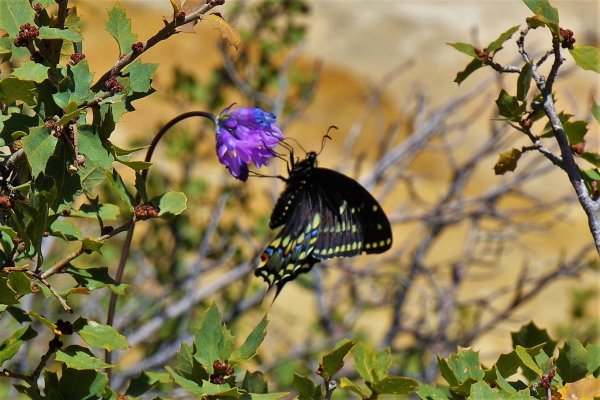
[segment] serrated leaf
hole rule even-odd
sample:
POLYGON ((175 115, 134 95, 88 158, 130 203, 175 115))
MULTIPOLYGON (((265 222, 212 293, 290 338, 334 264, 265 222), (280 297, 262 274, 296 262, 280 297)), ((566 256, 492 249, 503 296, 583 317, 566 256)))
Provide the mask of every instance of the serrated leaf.
POLYGON ((24 63, 19 67, 14 70, 11 75, 21 80, 28 81, 32 81, 38 83, 40 83, 48 78, 48 73, 49 67, 43 65, 29 60, 24 63))
POLYGON ((19 350, 26 342, 32 339, 37 336, 37 332, 29 325, 27 325, 13 332, 11 336, 10 336, 0 344, 0 367, 6 361, 11 359, 19 350))
MULTIPOLYGON (((523 366, 522 362, 515 350, 509 353, 500 355, 494 365, 494 367, 486 371, 485 381, 492 381, 496 379, 496 370, 503 376, 509 377, 518 372, 518 368, 523 366)), ((537 358, 545 343, 543 343, 526 349, 527 353, 532 357, 537 358)))
POLYGON ((159 207, 160 210, 158 214, 159 217, 165 217, 172 216, 180 214, 187 209, 187 198, 184 193, 180 192, 168 192, 157 198, 152 199, 151 203, 159 207))
POLYGON ((470 378, 477 380, 482 379, 485 375, 485 374, 480 364, 478 352, 472 350, 459 347, 458 351, 450 355, 448 359, 448 364, 454 374, 458 379, 460 383, 466 382, 470 378))
POLYGON ((268 393, 268 384, 265 378, 263 373, 259 371, 254 372, 246 371, 242 383, 241 388, 248 392, 260 394, 261 393, 268 393))
POLYGON ((499 111, 500 115, 512 121, 516 121, 520 120, 522 116, 525 111, 525 104, 520 104, 516 97, 509 95, 503 88, 498 97, 495 101, 499 111))
POLYGON ((87 288, 91 291, 106 287, 118 295, 124 295, 128 285, 124 283, 118 283, 109 275, 107 267, 93 268, 77 268, 69 264, 67 271, 71 277, 76 280, 78 284, 87 288))
POLYGON ((451 387, 456 387, 460 385, 459 379, 453 370, 450 366, 447 360, 437 356, 438 365, 440 372, 442 376, 451 387))
POLYGON ((556 365, 559 373, 564 382, 574 382, 586 376, 587 372, 587 362, 588 352, 577 339, 569 339, 559 351, 559 355, 556 361, 556 365))
POLYGON ((59 107, 65 109, 72 102, 81 105, 94 98, 94 94, 90 89, 93 77, 93 75, 90 71, 88 61, 84 59, 73 66, 69 66, 67 69, 67 77, 61 81, 59 87, 60 87, 60 91, 51 96, 59 107))
POLYGON ((493 41, 486 47, 487 49, 490 53, 495 51, 501 48, 504 43, 511 38, 514 33, 518 30, 520 26, 518 25, 517 25, 510 28, 506 31, 501 34, 497 39, 493 41))
POLYGON ((372 370, 375 362, 375 353, 371 347, 362 342, 359 342, 354 345, 353 352, 355 365, 355 369, 364 380, 368 382, 375 382, 376 378, 372 370))
POLYGON ((200 20, 205 20, 210 23, 213 28, 218 30, 226 41, 237 50, 241 46, 242 42, 241 36, 238 31, 234 28, 223 18, 216 14, 211 14, 207 15, 202 15, 200 20))
POLYGON ((501 175, 510 171, 514 171, 516 168, 521 155, 521 152, 517 149, 513 148, 499 154, 499 157, 494 167, 495 175, 501 175))
POLYGON ((20 26, 26 23, 34 24, 34 19, 35 13, 28 0, 11 0, 9 1, 0 1, 0 29, 5 30, 11 38, 15 38, 19 32, 20 26))
POLYGON ((516 98, 520 101, 524 101, 526 97, 530 87, 532 79, 532 67, 530 63, 526 63, 522 68, 518 78, 517 85, 517 93, 516 98))
POLYGON ((494 399, 498 398, 498 391, 489 387, 485 382, 481 381, 471 384, 470 394, 468 398, 473 400, 484 399, 494 399))
POLYGON ((31 167, 32 174, 34 178, 44 171, 50 158, 54 153, 59 139, 50 134, 44 127, 31 128, 29 135, 28 135, 22 139, 23 148, 31 167))
POLYGON ((357 341, 351 340, 345 340, 337 346, 335 350, 323 356, 323 360, 321 364, 322 368, 321 375, 326 380, 331 380, 336 373, 343 367, 344 363, 344 359, 348 352, 353 348, 357 341))
POLYGON ((123 8, 118 3, 108 12, 108 20, 106 24, 106 29, 115 39, 119 46, 121 56, 132 51, 132 45, 137 41, 137 35, 133 34, 131 30, 131 21, 127 16, 123 8))
MULTIPOLYGON (((0 102, 9 105, 15 102, 20 101, 30 106, 35 106, 37 93, 35 83, 31 81, 23 81, 15 77, 7 77, 7 78, 0 80, 0 102)), ((0 4, 5 3, 0 0, 0 4)))
POLYGON ((167 366, 164 368, 170 373, 172 378, 174 382, 186 391, 191 394, 197 396, 203 395, 201 386, 195 382, 185 378, 178 374, 171 368, 167 366))
POLYGON ((419 384, 418 382, 412 379, 404 377, 386 377, 375 383, 371 387, 376 393, 381 394, 386 394, 407 395, 413 393, 419 384))
POLYGON ((529 322, 528 324, 521 327, 519 331, 511 333, 512 344, 513 348, 519 345, 525 348, 531 348, 538 345, 543 345, 542 349, 548 356, 552 356, 553 353, 556 346, 556 342, 552 340, 546 329, 540 329, 533 322, 529 322))
POLYGON ((202 381, 202 395, 220 398, 228 398, 230 397, 237 398, 241 397, 243 393, 236 387, 231 387, 227 384, 214 384, 208 381, 202 381))
POLYGON ((82 41, 82 37, 77 33, 69 29, 63 29, 53 28, 45 26, 41 26, 39 30, 39 39, 55 39, 66 40, 72 42, 78 42, 82 41))
POLYGON ((80 317, 74 324, 75 331, 85 342, 94 348, 99 348, 111 351, 119 349, 123 350, 129 348, 129 344, 126 337, 122 335, 115 329, 111 326, 101 324, 92 320, 87 320, 80 317))
POLYGON ((446 43, 458 51, 475 58, 477 57, 477 54, 474 49, 476 48, 472 45, 467 43, 460 42, 457 42, 453 43, 446 43))
POLYGON ((157 68, 159 64, 142 63, 140 59, 137 59, 123 71, 128 74, 130 81, 131 92, 147 93, 151 88, 151 86, 153 75, 157 68))
POLYGON ((569 49, 569 52, 578 66, 585 70, 589 70, 600 74, 600 49, 592 46, 575 45, 573 49, 569 49))
POLYGON ((107 171, 112 171, 113 167, 112 163, 114 160, 111 153, 105 148, 96 130, 96 126, 89 125, 81 125, 78 130, 79 152, 88 160, 98 167, 107 171))
POLYGON ((292 387, 297 391, 298 395, 298 400, 321 400, 322 398, 321 388, 320 385, 316 385, 310 378, 294 373, 294 377, 292 383, 292 387))
POLYGON ((209 374, 214 373, 213 362, 216 360, 224 361, 228 359, 230 354, 224 354, 228 348, 230 352, 233 344, 233 339, 227 329, 223 326, 220 312, 213 301, 208 309, 204 314, 200 322, 199 328, 195 333, 195 338, 194 343, 197 350, 194 356, 197 361, 202 364, 209 374))
POLYGON ((86 348, 76 345, 71 345, 66 348, 56 352, 56 361, 64 363, 69 368, 77 370, 93 370, 105 368, 111 368, 112 366, 97 358, 86 348))
POLYGON ((230 359, 231 363, 235 364, 247 361, 256 355, 258 348, 263 341, 266 335, 268 322, 266 315, 252 331, 240 347, 231 353, 230 359))
POLYGON ((568 138, 570 144, 576 144, 584 142, 584 137, 588 131, 587 126, 587 122, 582 120, 570 121, 571 120, 563 122, 563 127, 564 131, 568 138))
POLYGON ((543 372, 535 362, 524 347, 518 345, 514 348, 516 353, 523 364, 525 366, 535 373, 539 376, 543 375, 543 372))

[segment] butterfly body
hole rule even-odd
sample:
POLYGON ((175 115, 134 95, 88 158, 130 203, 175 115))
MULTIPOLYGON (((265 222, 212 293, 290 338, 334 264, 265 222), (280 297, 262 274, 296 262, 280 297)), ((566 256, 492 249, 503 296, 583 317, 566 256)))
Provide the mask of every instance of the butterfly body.
POLYGON ((263 278, 270 286, 277 286, 277 295, 288 281, 292 280, 300 273, 307 272, 319 261, 336 257, 351 257, 363 253, 381 253, 391 248, 392 238, 391 228, 387 218, 381 207, 371 194, 356 181, 338 172, 328 169, 316 167, 316 153, 310 152, 305 159, 293 164, 285 187, 277 202, 270 219, 270 229, 282 227, 279 233, 262 254, 255 275, 263 278))

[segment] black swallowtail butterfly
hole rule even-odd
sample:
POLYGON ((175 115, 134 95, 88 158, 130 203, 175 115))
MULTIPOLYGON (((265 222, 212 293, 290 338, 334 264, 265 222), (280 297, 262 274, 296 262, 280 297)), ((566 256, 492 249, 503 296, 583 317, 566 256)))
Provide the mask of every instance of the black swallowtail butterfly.
POLYGON ((286 185, 285 190, 280 196, 272 213, 269 227, 273 229, 283 225, 281 231, 262 253, 255 275, 264 279, 270 287, 277 286, 276 298, 286 283, 294 279, 298 274, 309 271, 315 263, 330 258, 355 256, 363 253, 381 253, 389 249, 392 243, 392 234, 390 224, 387 217, 379 204, 367 190, 354 180, 333 170, 316 167, 316 152, 310 152, 304 160, 292 164, 289 178, 284 178, 286 185))

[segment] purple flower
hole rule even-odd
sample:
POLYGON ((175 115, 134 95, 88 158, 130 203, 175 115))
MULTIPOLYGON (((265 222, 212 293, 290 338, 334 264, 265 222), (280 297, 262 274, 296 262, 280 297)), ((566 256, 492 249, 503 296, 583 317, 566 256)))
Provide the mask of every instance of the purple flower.
POLYGON ((259 108, 241 108, 233 110, 228 107, 216 119, 217 130, 216 147, 218 157, 220 162, 227 167, 232 175, 239 180, 246 181, 248 177, 248 164, 252 161, 257 168, 268 164, 268 160, 274 156, 273 148, 283 139, 282 131, 275 125, 276 116, 259 108))

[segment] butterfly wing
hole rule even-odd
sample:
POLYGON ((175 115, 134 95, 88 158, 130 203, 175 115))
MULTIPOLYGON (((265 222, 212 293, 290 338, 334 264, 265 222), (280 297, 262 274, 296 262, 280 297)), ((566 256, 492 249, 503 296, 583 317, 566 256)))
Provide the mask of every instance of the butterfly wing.
POLYGON ((389 249, 392 243, 392 234, 389 222, 380 205, 366 189, 353 179, 335 171, 322 168, 314 168, 312 180, 316 192, 321 193, 321 206, 319 210, 322 220, 321 227, 313 251, 313 256, 318 259, 326 259, 336 257, 350 257, 365 252, 369 254, 374 253, 381 253, 389 249))
POLYGON ((333 170, 321 168, 312 168, 309 172, 295 175, 289 178, 286 188, 278 200, 271 217, 270 227, 274 228, 283 225, 282 229, 261 255, 261 261, 254 275, 262 277, 270 286, 277 285, 277 295, 283 286, 302 272, 308 272, 314 264, 321 260, 337 257, 351 257, 363 252, 372 253, 379 253, 391 248, 392 236, 389 221, 378 203, 367 190, 354 180, 333 170))

